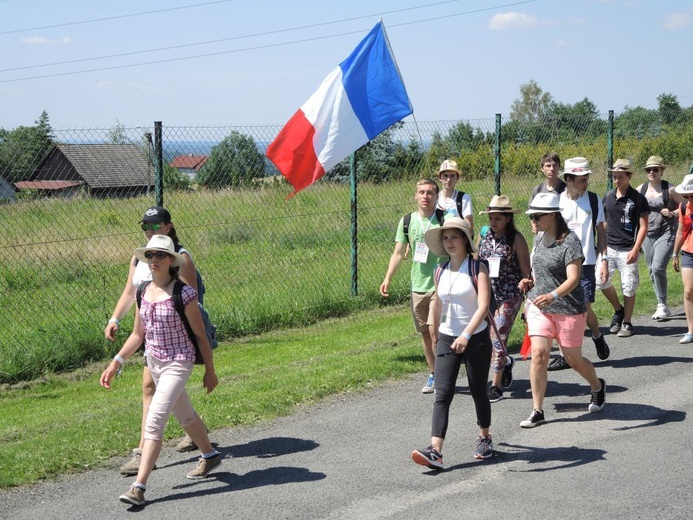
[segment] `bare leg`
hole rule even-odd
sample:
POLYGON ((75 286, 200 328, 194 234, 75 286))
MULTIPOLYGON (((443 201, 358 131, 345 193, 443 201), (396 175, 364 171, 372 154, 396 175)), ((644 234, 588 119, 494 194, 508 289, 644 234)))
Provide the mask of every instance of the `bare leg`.
POLYGON ((142 457, 138 474, 137 475, 137 482, 141 484, 146 485, 148 478, 152 471, 161 450, 162 441, 160 440, 145 439, 142 451, 142 457))
POLYGON ((618 296, 613 286, 612 286, 605 289, 601 289, 603 294, 611 304, 615 312, 617 312, 623 308, 621 304, 618 296))
POLYGON ((427 364, 430 371, 432 373, 434 372, 435 362, 435 355, 433 343, 432 338, 428 329, 428 327, 422 334, 423 349, 427 364))
POLYGON ((693 269, 685 268, 680 269, 684 288, 684 309, 687 321, 688 331, 689 334, 693 334, 693 269))
POLYGON ((531 351, 530 380, 532 392, 533 408, 539 410, 543 410, 543 403, 545 395, 547 383, 547 368, 552 342, 552 338, 540 336, 531 336, 531 351))
POLYGON ((634 308, 636 295, 631 296, 624 296, 624 322, 631 323, 632 316, 634 308))
POLYGON ((587 309, 586 320, 588 326, 591 332, 593 338, 599 337, 600 333, 598 319, 594 311, 590 302, 585 302, 586 308, 587 309))
POLYGON ((577 347, 564 348, 563 352, 566 359, 574 370, 579 373, 582 377, 588 381, 592 390, 597 391, 601 389, 601 383, 597 377, 595 369, 592 363, 582 355, 582 346, 577 347))
POLYGON ((143 402, 142 415, 140 437, 139 448, 143 450, 144 444, 144 431, 149 407, 156 388, 152 375, 147 366, 145 366, 143 370, 142 391, 142 404, 143 402))

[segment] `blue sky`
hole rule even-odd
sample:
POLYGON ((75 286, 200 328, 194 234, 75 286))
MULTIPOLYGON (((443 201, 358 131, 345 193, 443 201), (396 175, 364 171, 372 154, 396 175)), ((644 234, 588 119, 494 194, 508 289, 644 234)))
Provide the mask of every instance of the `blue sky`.
POLYGON ((557 101, 572 104, 588 96, 602 112, 633 106, 656 108, 659 93, 673 93, 684 108, 693 104, 693 70, 688 55, 693 45, 693 2, 680 0, 541 0, 522 2, 507 0, 353 0, 345 3, 316 0, 273 1, 147 0, 113 2, 34 0, 0 0, 0 128, 30 125, 45 108, 55 129, 113 127, 117 120, 126 127, 145 126, 159 119, 167 126, 222 126, 283 124, 382 16, 418 121, 492 119, 497 112, 507 116, 521 84, 533 79, 557 101), (173 46, 180 48, 144 52, 173 46))

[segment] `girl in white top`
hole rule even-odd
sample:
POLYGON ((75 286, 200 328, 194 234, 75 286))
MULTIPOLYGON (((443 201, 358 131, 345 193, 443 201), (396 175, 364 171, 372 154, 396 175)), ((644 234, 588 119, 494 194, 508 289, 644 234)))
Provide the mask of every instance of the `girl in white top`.
POLYGON ((460 367, 464 361, 470 391, 474 400, 479 434, 474 455, 478 460, 492 457, 493 446, 489 429, 491 421, 491 408, 487 392, 487 380, 490 366, 492 347, 486 320, 488 314, 491 292, 488 271, 485 265, 472 258, 474 251, 471 229, 467 221, 457 217, 447 218, 442 227, 429 230, 425 235, 426 244, 435 255, 450 256, 450 261, 440 265, 436 273, 436 297, 434 305, 433 337, 437 338, 435 368, 435 397, 432 424, 431 444, 427 449, 413 451, 411 458, 415 463, 435 469, 443 469, 442 448, 448 425, 449 409, 455 393, 456 382, 460 367), (476 285, 473 279, 476 273, 476 285))

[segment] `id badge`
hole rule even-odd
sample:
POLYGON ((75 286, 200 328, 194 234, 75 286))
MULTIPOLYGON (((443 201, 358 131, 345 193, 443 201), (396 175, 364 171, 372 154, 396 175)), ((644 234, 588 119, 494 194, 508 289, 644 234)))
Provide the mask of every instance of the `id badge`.
POLYGON ((444 324, 447 320, 450 308, 450 300, 443 300, 442 302, 442 306, 440 322, 444 324))
POLYGON ((426 242, 417 242, 415 248, 414 261, 420 263, 426 263, 428 259, 429 249, 425 243, 426 242))
POLYGON ((501 259, 500 257, 491 257, 487 259, 489 264, 489 274, 490 278, 497 278, 499 275, 499 271, 500 267, 501 259))

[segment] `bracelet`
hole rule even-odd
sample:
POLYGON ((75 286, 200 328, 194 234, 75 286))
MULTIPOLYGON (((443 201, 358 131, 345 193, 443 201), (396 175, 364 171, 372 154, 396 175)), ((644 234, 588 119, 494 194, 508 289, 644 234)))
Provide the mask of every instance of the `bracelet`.
POLYGON ((460 335, 463 337, 468 341, 471 340, 471 335, 465 331, 460 335))
POLYGON ((552 299, 557 300, 560 298, 557 292, 555 290, 551 292, 550 291, 550 295, 554 298, 552 299))
POLYGON ((602 256, 601 260, 604 261, 609 261, 610 258, 607 256, 602 256))
POLYGON ((678 259, 679 254, 677 253, 673 253, 671 257, 673 259, 678 259))
POLYGON ((115 355, 113 359, 113 361, 115 361, 121 365, 121 366, 124 365, 125 361, 121 356, 117 355, 115 355))
POLYGON ((118 325, 120 324, 120 320, 118 318, 112 317, 114 318, 110 318, 108 322, 109 324, 112 323, 116 323, 114 324, 118 325))

